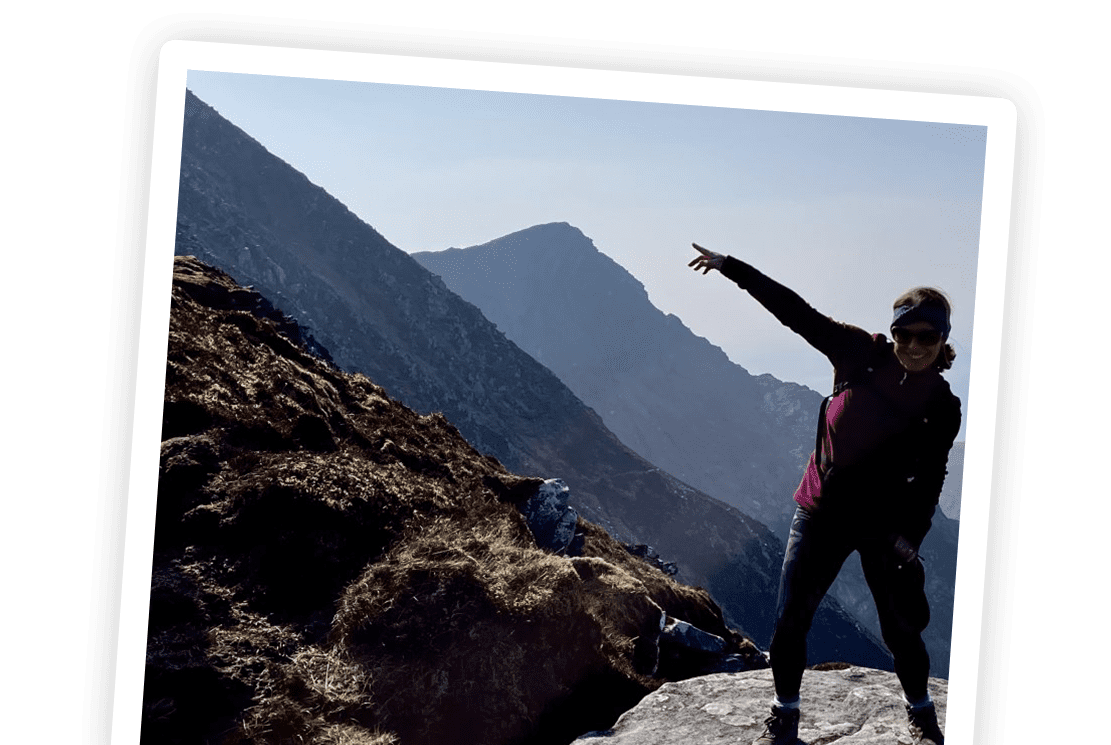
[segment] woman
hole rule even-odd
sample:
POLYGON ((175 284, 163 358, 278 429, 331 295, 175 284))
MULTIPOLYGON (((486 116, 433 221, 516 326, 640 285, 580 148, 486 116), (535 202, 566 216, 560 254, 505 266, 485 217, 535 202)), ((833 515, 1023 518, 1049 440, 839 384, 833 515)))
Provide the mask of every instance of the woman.
POLYGON ((938 290, 917 287, 895 300, 891 332, 893 340, 823 316, 793 292, 742 261, 693 245, 701 254, 688 265, 705 273, 716 269, 749 293, 779 320, 823 353, 834 366, 834 393, 822 403, 815 448, 795 495, 796 507, 782 569, 776 624, 769 650, 776 695, 764 734, 752 745, 795 745, 799 719, 799 693, 806 660, 806 636, 817 608, 849 554, 858 550, 866 579, 877 606, 883 638, 893 656, 895 669, 903 688, 911 734, 920 745, 941 745, 943 738, 927 688, 930 661, 920 634, 930 621, 918 548, 929 529, 946 471, 947 456, 960 426, 960 402, 940 373, 951 366, 955 351, 946 342, 951 328, 949 303, 938 290))

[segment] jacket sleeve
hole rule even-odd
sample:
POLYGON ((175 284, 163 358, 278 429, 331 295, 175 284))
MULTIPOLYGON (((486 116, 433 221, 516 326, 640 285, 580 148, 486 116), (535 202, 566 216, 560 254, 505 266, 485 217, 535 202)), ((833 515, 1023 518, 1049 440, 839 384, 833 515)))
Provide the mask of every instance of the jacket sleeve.
POLYGON ((795 292, 763 274, 750 265, 731 256, 727 256, 721 268, 721 273, 747 292, 784 325, 801 336, 839 368, 847 358, 865 353, 871 343, 871 335, 857 327, 839 322, 817 311, 795 292))

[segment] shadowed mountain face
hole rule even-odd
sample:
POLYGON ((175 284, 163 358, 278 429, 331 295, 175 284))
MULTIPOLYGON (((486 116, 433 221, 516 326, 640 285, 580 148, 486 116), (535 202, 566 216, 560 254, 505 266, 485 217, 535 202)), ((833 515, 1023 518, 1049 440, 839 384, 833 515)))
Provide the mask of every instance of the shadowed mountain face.
MULTIPOLYGON (((441 412, 478 451, 494 456, 515 473, 563 480, 571 488, 573 508, 621 541, 648 544, 679 567, 684 582, 703 585, 720 597, 728 619, 762 645, 767 643, 773 620, 782 545, 761 523, 681 482, 625 447, 556 376, 510 341, 472 305, 449 290, 441 280, 382 237, 343 206, 188 93, 183 143, 176 253, 197 256, 255 288, 309 330, 343 370, 366 374, 390 395, 420 413, 441 412)), ((812 645, 813 661, 836 659, 877 667, 890 667, 889 656, 834 601, 823 606, 818 620, 839 640, 836 646, 812 645)))
MULTIPOLYGON (((652 305, 642 284, 603 253, 581 231, 563 222, 532 227, 476 247, 413 254, 421 264, 440 275, 451 290, 479 306, 507 337, 555 372, 568 387, 598 414, 624 444, 677 478, 763 522, 778 536, 786 537, 795 506, 791 498, 813 445, 820 394, 802 386, 780 381, 769 375, 752 376, 719 349, 652 305)), ((939 512, 922 552, 930 563, 930 593, 934 622, 925 634, 936 675, 947 676, 955 573, 957 524, 939 512)), ((878 618, 857 557, 853 555, 830 592, 874 633, 880 634, 878 618)), ((959 496, 960 472, 948 484, 959 496)))

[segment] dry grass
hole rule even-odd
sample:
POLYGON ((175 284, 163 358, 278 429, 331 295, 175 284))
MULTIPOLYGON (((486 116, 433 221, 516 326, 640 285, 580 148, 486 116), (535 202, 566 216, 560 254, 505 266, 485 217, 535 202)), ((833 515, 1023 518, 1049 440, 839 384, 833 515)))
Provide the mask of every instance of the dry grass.
POLYGON ((245 744, 404 745, 552 745, 609 725, 618 714, 656 686, 656 641, 664 611, 728 637, 720 612, 704 591, 679 585, 614 542, 602 529, 582 522, 586 555, 570 559, 539 550, 515 504, 535 490, 538 480, 508 474, 497 461, 477 454, 441 415, 421 416, 390 400, 366 377, 345 375, 275 337, 272 325, 241 310, 252 302, 224 280, 190 264, 188 286, 175 284, 160 495, 155 573, 159 591, 148 644, 149 717, 143 737, 163 744, 207 741, 245 744))
POLYGON ((342 724, 324 726, 317 734, 313 741, 313 745, 398 745, 401 741, 393 734, 376 732, 354 725, 342 724))
POLYGON ((295 742, 355 745, 392 745, 400 741, 395 735, 361 725, 356 719, 370 719, 375 698, 372 681, 366 670, 355 664, 339 650, 310 646, 303 648, 278 669, 271 669, 269 678, 259 677, 259 691, 252 706, 246 710, 242 719, 242 734, 248 743, 282 743, 295 742))

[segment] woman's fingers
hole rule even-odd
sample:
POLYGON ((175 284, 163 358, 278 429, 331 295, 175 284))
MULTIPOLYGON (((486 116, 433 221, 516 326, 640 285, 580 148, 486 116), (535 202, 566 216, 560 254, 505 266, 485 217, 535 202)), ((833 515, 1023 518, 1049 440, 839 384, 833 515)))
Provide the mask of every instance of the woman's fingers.
POLYGON ((694 268, 696 272, 701 269, 705 275, 712 269, 720 269, 724 259, 723 255, 708 250, 700 246, 696 243, 692 243, 693 247, 702 254, 689 262, 688 266, 694 268))
POLYGON ((709 250, 702 247, 696 243, 692 243, 693 247, 703 255, 696 258, 696 261, 715 260, 719 262, 724 260, 724 255, 709 250))

